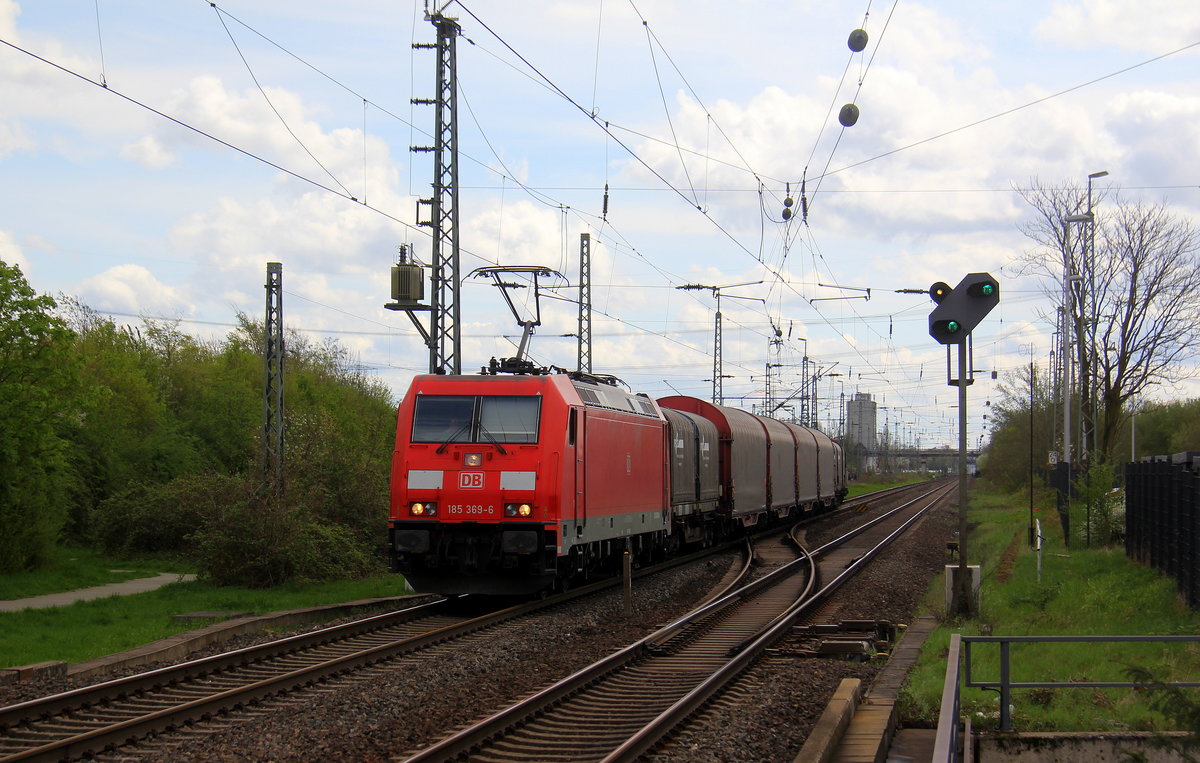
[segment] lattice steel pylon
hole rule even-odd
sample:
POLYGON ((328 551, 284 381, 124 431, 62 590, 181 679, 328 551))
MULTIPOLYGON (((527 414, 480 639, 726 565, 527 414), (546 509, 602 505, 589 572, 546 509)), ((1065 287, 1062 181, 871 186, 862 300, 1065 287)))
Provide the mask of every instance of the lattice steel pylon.
POLYGON ((413 48, 437 48, 436 99, 411 99, 414 104, 435 105, 435 141, 432 147, 410 147, 413 152, 432 152, 434 156, 434 177, 432 198, 418 200, 417 224, 433 228, 432 243, 431 331, 427 342, 430 349, 429 372, 436 374, 461 374, 461 357, 458 172, 456 42, 461 30, 458 20, 426 11, 426 17, 437 29, 437 44, 415 43, 413 48), (428 221, 421 220, 422 205, 430 206, 428 221))
POLYGON ((724 405, 723 388, 723 360, 722 337, 723 332, 719 290, 713 289, 716 296, 717 308, 715 313, 714 328, 712 386, 712 400, 715 405, 724 405))
POLYGON ((284 439, 284 348, 282 306, 282 264, 270 261, 267 265, 266 292, 266 305, 264 327, 264 398, 262 440, 264 474, 269 489, 276 493, 281 492, 283 487, 284 439))
POLYGON ((578 319, 577 370, 584 373, 592 372, 591 347, 591 314, 592 310, 590 274, 591 268, 591 238, 589 233, 580 233, 579 314, 578 319))

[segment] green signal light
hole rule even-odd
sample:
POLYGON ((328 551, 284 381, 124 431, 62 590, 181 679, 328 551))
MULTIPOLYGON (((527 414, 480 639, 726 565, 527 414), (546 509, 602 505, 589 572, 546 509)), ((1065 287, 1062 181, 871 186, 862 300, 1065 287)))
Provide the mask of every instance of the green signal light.
POLYGON ((951 320, 946 322, 946 331, 951 334, 958 333, 961 328, 961 324, 957 321, 951 320))
POLYGON ((991 296, 995 291, 995 285, 990 283, 986 283, 981 286, 981 292, 983 296, 991 296))

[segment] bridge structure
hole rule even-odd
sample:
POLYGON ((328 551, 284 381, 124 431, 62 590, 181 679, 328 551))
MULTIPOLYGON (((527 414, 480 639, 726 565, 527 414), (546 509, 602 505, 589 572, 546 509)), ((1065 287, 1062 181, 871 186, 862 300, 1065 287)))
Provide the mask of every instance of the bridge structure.
MULTIPOLYGON (((861 448, 854 452, 873 458, 919 458, 926 459, 938 457, 952 457, 957 458, 958 454, 957 449, 941 448, 936 449, 924 448, 899 448, 871 449, 861 448)), ((967 450, 968 459, 975 459, 982 453, 981 449, 967 450)))

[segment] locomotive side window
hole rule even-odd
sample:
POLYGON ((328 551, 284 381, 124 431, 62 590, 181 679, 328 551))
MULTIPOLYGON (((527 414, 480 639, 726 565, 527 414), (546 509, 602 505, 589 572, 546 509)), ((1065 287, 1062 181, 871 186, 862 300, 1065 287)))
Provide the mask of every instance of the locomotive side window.
POLYGON ((438 443, 471 441, 472 427, 476 398, 472 396, 422 395, 416 401, 413 421, 412 442, 434 442, 438 443))
POLYGON ((491 440, 502 443, 536 443, 541 399, 533 396, 522 397, 506 396, 482 396, 479 439, 484 441, 491 440))

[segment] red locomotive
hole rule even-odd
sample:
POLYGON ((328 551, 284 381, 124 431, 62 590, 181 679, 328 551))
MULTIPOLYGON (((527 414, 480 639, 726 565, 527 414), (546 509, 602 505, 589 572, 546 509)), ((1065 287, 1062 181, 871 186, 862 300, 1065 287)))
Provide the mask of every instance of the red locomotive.
POLYGON ((389 547, 392 570, 403 573, 415 590, 443 593, 531 594, 612 570, 626 549, 643 561, 676 551, 683 544, 704 543, 799 512, 834 505, 845 495, 845 470, 840 447, 821 432, 682 396, 653 401, 645 395, 626 392, 607 379, 584 374, 538 373, 521 375, 417 376, 400 406, 392 475, 389 547))

